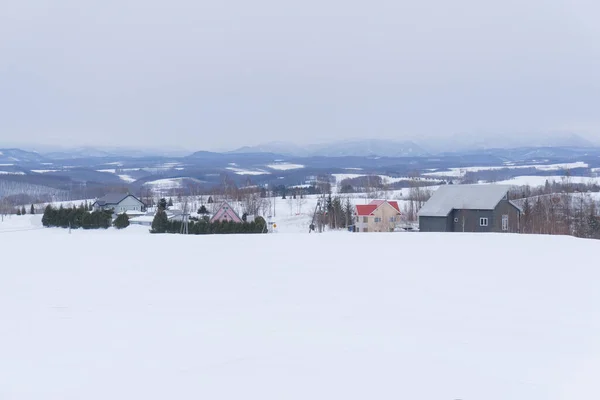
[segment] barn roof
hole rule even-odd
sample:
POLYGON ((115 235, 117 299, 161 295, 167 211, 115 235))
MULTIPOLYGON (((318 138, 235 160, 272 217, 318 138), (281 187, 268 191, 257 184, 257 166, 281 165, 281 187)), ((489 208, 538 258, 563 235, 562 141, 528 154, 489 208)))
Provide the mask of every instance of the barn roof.
POLYGON ((419 211, 419 216, 442 217, 446 217, 453 209, 476 210, 493 210, 498 204, 507 194, 511 186, 506 185, 484 184, 479 185, 474 184, 470 185, 445 185, 441 186, 434 192, 432 196, 419 211))

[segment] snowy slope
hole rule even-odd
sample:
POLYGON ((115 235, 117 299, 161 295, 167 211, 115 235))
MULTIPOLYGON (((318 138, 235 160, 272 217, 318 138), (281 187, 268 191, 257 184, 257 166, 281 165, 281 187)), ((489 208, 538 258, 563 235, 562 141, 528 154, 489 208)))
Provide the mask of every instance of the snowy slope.
MULTIPOLYGON (((536 186, 541 186, 545 185, 546 180, 550 183, 554 182, 561 183, 565 181, 566 177, 564 176, 520 176, 511 179, 502 181, 496 182, 498 184, 502 184, 516 186, 523 186, 527 185, 535 187, 536 186)), ((599 184, 600 178, 574 176, 570 176, 568 180, 570 183, 577 184, 599 184)))
POLYGON ((462 177, 469 172, 488 171, 508 169, 512 170, 525 169, 535 169, 539 171, 563 171, 580 168, 588 168, 588 164, 584 162, 575 162, 571 163, 553 164, 544 165, 546 164, 516 165, 507 164, 500 166, 480 166, 457 168, 451 168, 447 171, 437 171, 422 174, 425 176, 448 177, 462 177))
POLYGON ((596 377, 600 364, 600 292, 597 288, 600 271, 594 264, 600 242, 560 237, 447 234, 352 234, 348 233, 197 236, 149 235, 145 229, 127 229, 123 231, 72 231, 53 229, 2 233, 3 260, 0 272, 0 398, 13 400, 246 399, 426 399, 547 400, 598 399, 600 392, 596 377), (192 249, 203 249, 199 258, 192 249))

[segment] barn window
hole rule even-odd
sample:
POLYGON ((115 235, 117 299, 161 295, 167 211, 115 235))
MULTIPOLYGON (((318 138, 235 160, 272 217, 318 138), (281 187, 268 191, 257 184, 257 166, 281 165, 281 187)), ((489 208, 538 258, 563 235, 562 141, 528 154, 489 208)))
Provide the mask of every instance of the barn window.
POLYGON ((485 227, 489 226, 488 225, 488 218, 483 217, 481 218, 480 219, 480 226, 485 227))

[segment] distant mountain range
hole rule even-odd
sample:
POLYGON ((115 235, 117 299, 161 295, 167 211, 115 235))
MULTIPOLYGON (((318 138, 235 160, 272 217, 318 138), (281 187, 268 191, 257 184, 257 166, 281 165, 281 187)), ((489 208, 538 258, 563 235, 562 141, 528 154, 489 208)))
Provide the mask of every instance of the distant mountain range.
POLYGON ((550 157, 576 153, 584 153, 588 149, 596 149, 598 145, 578 135, 572 134, 549 134, 543 135, 518 137, 500 135, 482 138, 478 136, 456 135, 440 139, 424 139, 420 141, 408 140, 399 141, 375 139, 338 141, 324 144, 299 145, 281 141, 243 147, 230 151, 210 152, 168 148, 146 149, 138 149, 94 147, 82 147, 70 149, 56 148, 38 152, 21 150, 17 148, 0 149, 0 163, 5 164, 42 163, 60 160, 137 158, 158 157, 182 158, 186 157, 211 159, 232 156, 248 158, 252 155, 268 155, 292 158, 327 157, 383 157, 394 158, 436 156, 436 155, 487 154, 492 155, 520 153, 526 155, 538 152, 540 156, 550 157))
POLYGON ((499 150, 529 148, 595 148, 596 144, 578 135, 572 134, 546 134, 548 135, 524 136, 499 135, 492 137, 481 137, 474 135, 453 135, 449 137, 436 139, 424 139, 420 141, 405 140, 401 141, 372 139, 339 141, 330 143, 301 146, 284 142, 272 142, 254 146, 243 147, 230 152, 234 154, 249 153, 273 153, 296 157, 312 157, 316 156, 329 157, 370 157, 374 156, 385 157, 410 157, 431 156, 440 154, 482 152, 490 150, 499 150))
POLYGON ((8 164, 10 165, 18 163, 38 163, 43 162, 47 159, 44 156, 36 152, 28 151, 23 150, 15 148, 8 149, 0 149, 0 164, 8 164))
POLYGON ((455 152, 463 152, 484 151, 492 149, 546 148, 559 148, 563 147, 572 148, 589 148, 598 147, 600 143, 595 143, 577 134, 549 133, 545 134, 528 135, 526 134, 520 135, 502 135, 486 136, 458 134, 432 140, 423 141, 423 146, 431 153, 435 154, 455 152))
MULTIPOLYGON (((71 149, 39 149, 28 151, 13 147, 0 150, 0 185, 34 185, 36 192, 42 186, 50 190, 76 190, 82 196, 96 196, 115 188, 126 188, 137 192, 145 188, 148 182, 168 183, 173 179, 186 183, 181 188, 199 185, 208 188, 221 184, 225 174, 239 185, 298 185, 322 175, 357 173, 382 174, 399 178, 417 172, 423 173, 475 166, 499 167, 573 163, 578 162, 586 167, 572 169, 574 174, 588 174, 595 168, 600 169, 600 147, 575 136, 544 139, 529 145, 532 141, 511 141, 498 138, 485 142, 463 141, 452 146, 428 141, 354 140, 302 146, 280 142, 242 148, 232 151, 185 151, 161 150, 83 147, 71 149), (500 142, 515 144, 515 149, 499 146, 500 142)), ((502 176, 507 179, 517 175, 513 172, 505 171, 502 176)), ((534 171, 542 175, 549 171, 534 171)))
POLYGON ((364 140, 342 141, 324 144, 317 144, 302 146, 281 142, 274 142, 256 146, 248 146, 240 148, 231 152, 235 154, 248 153, 261 153, 265 152, 279 154, 296 157, 370 157, 374 156, 387 157, 410 157, 423 156, 429 153, 412 141, 396 141, 371 139, 369 140, 364 140))

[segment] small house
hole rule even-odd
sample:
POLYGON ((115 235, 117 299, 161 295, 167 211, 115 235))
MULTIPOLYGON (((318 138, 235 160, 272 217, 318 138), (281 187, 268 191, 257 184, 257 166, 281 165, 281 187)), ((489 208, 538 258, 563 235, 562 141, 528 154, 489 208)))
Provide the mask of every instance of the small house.
POLYGON ((401 214, 398 203, 397 201, 375 200, 366 205, 356 205, 356 213, 355 232, 392 232, 400 221, 401 214))
POLYGON ((210 220, 211 223, 216 222, 226 222, 228 221, 237 223, 241 223, 243 221, 240 217, 227 202, 223 202, 216 210, 210 220))
POLYGON ((445 185, 439 187, 421 209, 418 214, 419 218, 419 231, 424 232, 510 232, 515 233, 520 231, 520 219, 522 211, 516 204, 509 200, 508 195, 511 186, 490 184, 472 185, 445 185))
POLYGON ((110 193, 96 200, 92 205, 94 211, 105 210, 113 210, 113 213, 118 214, 137 211, 142 212, 146 210, 146 205, 136 197, 128 193, 110 193))

